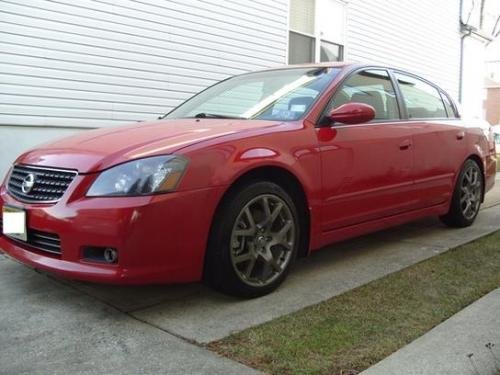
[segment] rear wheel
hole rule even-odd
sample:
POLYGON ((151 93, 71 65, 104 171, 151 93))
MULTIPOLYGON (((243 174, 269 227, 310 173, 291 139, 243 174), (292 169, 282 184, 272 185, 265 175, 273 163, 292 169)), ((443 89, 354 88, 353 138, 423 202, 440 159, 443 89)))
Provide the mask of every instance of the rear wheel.
POLYGON ((270 182, 261 181, 252 183, 231 193, 224 201, 215 220, 212 230, 207 251, 206 268, 206 279, 211 286, 226 293, 243 297, 257 297, 268 293, 278 287, 285 278, 296 255, 299 244, 300 229, 296 206, 288 193, 277 184, 270 182))
POLYGON ((449 212, 445 215, 440 217, 441 221, 447 225, 453 227, 466 227, 472 225, 478 214, 483 197, 484 179, 481 169, 477 163, 473 160, 469 159, 464 164, 457 181, 451 203, 449 212))

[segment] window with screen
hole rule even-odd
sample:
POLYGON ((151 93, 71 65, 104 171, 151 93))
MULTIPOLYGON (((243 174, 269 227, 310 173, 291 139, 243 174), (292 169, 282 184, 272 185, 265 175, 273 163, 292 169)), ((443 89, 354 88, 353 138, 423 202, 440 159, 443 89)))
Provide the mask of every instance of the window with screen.
POLYGON ((322 62, 337 61, 342 61, 343 59, 343 46, 342 46, 338 44, 332 43, 322 40, 321 42, 320 55, 320 61, 322 62))
POLYGON ((299 33, 290 31, 289 38, 289 64, 300 64, 314 62, 315 50, 315 39, 309 36, 304 35, 299 33))
POLYGON ((316 5, 315 0, 291 0, 290 5, 290 22, 289 45, 289 54, 288 58, 290 64, 297 64, 315 62, 315 57, 316 41, 314 36, 315 30, 315 9, 316 5))
POLYGON ((375 120, 392 120, 400 118, 399 109, 394 89, 388 72, 384 70, 366 70, 355 74, 348 78, 342 85, 333 98, 328 107, 328 111, 347 103, 354 102, 363 103, 372 106, 375 110, 375 120))
POLYGON ((447 118, 447 114, 444 103, 438 90, 433 86, 417 78, 396 72, 396 77, 405 102, 409 118, 414 119, 441 118, 447 118))
POLYGON ((317 62, 342 61, 344 49, 343 45, 344 33, 345 3, 339 0, 290 0, 289 37, 288 60, 289 64, 297 64, 317 62))

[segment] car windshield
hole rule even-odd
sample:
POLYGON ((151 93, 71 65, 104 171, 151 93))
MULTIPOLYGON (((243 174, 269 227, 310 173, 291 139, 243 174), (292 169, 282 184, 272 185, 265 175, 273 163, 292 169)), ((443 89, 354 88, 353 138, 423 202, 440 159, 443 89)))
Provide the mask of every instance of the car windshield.
POLYGON ((253 119, 287 121, 298 120, 308 111, 315 100, 339 72, 339 68, 323 67, 319 68, 292 68, 251 73, 233 77, 212 86, 193 97, 169 113, 164 117, 169 119, 190 118, 230 118, 253 119))

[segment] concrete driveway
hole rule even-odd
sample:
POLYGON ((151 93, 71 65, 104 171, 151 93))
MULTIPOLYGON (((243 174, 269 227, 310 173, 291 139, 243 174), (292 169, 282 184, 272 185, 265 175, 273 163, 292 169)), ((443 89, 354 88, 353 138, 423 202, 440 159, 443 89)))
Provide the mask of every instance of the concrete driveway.
POLYGON ((7 374, 149 374, 232 374, 237 373, 250 374, 255 372, 247 367, 223 358, 165 332, 161 329, 142 322, 69 286, 37 273, 0 255, 0 374, 7 374))
POLYGON ((175 286, 117 287, 65 281, 37 273, 0 255, 0 362, 4 373, 32 372, 36 369, 38 373, 80 372, 159 373, 216 373, 253 372, 248 368, 212 354, 196 344, 206 343, 319 302, 443 252, 451 248, 500 229, 500 187, 490 193, 474 227, 459 230, 446 228, 435 219, 424 220, 338 244, 299 261, 288 279, 280 289, 271 295, 248 301, 239 300, 218 294, 198 284, 175 286))

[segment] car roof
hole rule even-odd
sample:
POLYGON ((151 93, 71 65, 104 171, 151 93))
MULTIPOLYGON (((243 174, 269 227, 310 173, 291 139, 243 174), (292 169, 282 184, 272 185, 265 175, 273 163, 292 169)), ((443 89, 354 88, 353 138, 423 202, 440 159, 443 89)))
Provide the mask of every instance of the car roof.
POLYGON ((367 62, 363 63, 353 62, 326 62, 322 63, 310 63, 302 64, 284 65, 261 70, 262 72, 269 71, 284 70, 288 69, 301 68, 338 68, 350 71, 365 68, 383 69, 387 69, 403 73, 407 75, 413 76, 419 79, 424 81, 433 86, 446 93, 446 91, 436 84, 420 75, 404 69, 376 63, 371 63, 367 62))
POLYGON ((311 69, 318 68, 326 67, 337 68, 353 67, 376 66, 381 66, 378 64, 372 64, 349 62, 325 62, 321 63, 309 63, 301 64, 283 65, 269 68, 262 71, 277 70, 281 70, 299 68, 313 68, 311 69))

